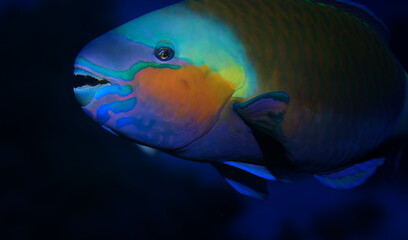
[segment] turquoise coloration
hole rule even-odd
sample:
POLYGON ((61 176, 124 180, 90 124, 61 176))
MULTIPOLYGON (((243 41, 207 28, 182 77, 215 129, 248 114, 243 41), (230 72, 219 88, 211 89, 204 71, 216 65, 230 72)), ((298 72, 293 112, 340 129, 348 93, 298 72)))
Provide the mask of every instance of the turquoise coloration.
POLYGON ((181 67, 182 66, 175 65, 158 63, 154 62, 138 62, 133 65, 127 70, 121 71, 117 71, 102 67, 93 63, 89 61, 83 57, 79 56, 81 57, 78 57, 75 64, 76 64, 88 67, 93 70, 99 73, 112 78, 120 79, 126 81, 133 81, 135 75, 141 70, 150 67, 157 68, 161 68, 180 69, 181 67))
POLYGON ((172 43, 175 48, 175 58, 181 59, 197 66, 207 65, 225 79, 232 82, 236 87, 233 97, 250 97, 258 91, 257 74, 253 65, 248 60, 245 54, 246 52, 244 46, 236 37, 231 29, 224 23, 214 18, 200 16, 179 4, 177 4, 145 15, 129 22, 111 31, 111 33, 123 36, 130 41, 142 44, 154 48, 158 42, 165 40, 172 43))
POLYGON ((134 108, 137 104, 137 98, 132 98, 122 101, 118 101, 103 105, 98 108, 97 113, 97 122, 100 124, 104 124, 108 122, 110 118, 109 111, 111 111, 115 114, 126 112, 128 112, 134 108))
POLYGON ((234 0, 217 1, 209 0, 197 1, 191 0, 150 13, 114 29, 87 45, 79 54, 74 65, 76 78, 75 95, 85 111, 105 129, 143 145, 162 150, 171 155, 186 159, 211 163, 239 193, 261 199, 268 197, 267 180, 287 181, 290 171, 312 173, 323 184, 335 189, 347 189, 362 185, 383 163, 389 150, 388 141, 406 141, 408 112, 403 105, 407 106, 406 78, 402 79, 404 72, 393 57, 384 40, 388 38, 388 30, 375 15, 361 6, 345 0, 257 0, 238 3, 234 0))
POLYGON ((105 86, 100 89, 95 95, 94 97, 95 99, 99 99, 107 95, 114 94, 116 94, 122 97, 125 97, 129 95, 133 90, 132 86, 130 85, 121 86, 119 85, 115 85, 111 86, 105 86))
POLYGON ((154 120, 150 120, 148 124, 146 125, 143 124, 142 119, 139 119, 139 120, 133 117, 125 117, 127 118, 122 118, 117 121, 116 128, 119 129, 131 125, 133 125, 139 129, 143 130, 144 131, 150 131, 155 124, 157 122, 154 120))

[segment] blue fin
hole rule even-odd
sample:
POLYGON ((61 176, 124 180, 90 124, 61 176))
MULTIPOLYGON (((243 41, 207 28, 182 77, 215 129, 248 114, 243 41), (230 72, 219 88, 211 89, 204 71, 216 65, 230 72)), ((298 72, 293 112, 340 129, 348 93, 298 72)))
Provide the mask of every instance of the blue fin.
POLYGON ((389 43, 391 37, 388 28, 383 21, 379 18, 370 10, 365 6, 354 2, 349 0, 313 0, 316 2, 330 5, 336 8, 346 12, 353 16, 357 17, 366 23, 373 28, 374 28, 377 33, 388 43, 389 43))
POLYGON ((228 162, 224 162, 224 164, 243 170, 259 177, 263 178, 267 180, 278 180, 272 174, 272 173, 263 166, 246 163, 230 161, 228 162))
POLYGON ((327 174, 315 175, 313 176, 326 186, 336 189, 349 189, 353 188, 362 184, 370 177, 375 173, 376 169, 384 163, 384 158, 375 159, 361 163, 359 163, 345 169, 327 174))
POLYGON ((267 180, 264 179, 242 170, 231 166, 219 163, 220 164, 214 163, 213 165, 218 171, 235 190, 244 195, 263 200, 267 198, 268 194, 267 187, 267 180))
POLYGON ((120 136, 119 135, 109 128, 103 125, 100 125, 101 127, 112 134, 116 136, 120 136))
POLYGON ((267 192, 263 191, 258 191, 253 188, 252 187, 239 182, 232 179, 226 178, 225 178, 226 180, 235 190, 244 195, 252 197, 257 199, 264 200, 267 198, 268 194, 267 192))
POLYGON ((279 139, 281 137, 280 132, 280 127, 284 117, 289 101, 289 97, 286 93, 282 92, 272 92, 268 93, 262 94, 246 102, 240 103, 234 103, 233 107, 235 112, 239 114, 242 119, 250 125, 259 130, 279 139))

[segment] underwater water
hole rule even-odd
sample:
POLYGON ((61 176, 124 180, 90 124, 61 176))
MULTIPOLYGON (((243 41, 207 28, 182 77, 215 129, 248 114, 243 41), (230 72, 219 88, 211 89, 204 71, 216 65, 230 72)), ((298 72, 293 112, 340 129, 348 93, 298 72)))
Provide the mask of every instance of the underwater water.
MULTIPOLYGON (((271 195, 264 201, 249 198, 236 193, 216 171, 212 166, 178 159, 162 153, 152 156, 146 154, 130 142, 106 132, 83 113, 72 92, 73 62, 79 51, 85 44, 115 27, 143 14, 179 1, 101 0, 97 1, 83 0, 11 0, 0 2, 0 22, 2 33, 0 44, 2 51, 0 141, 0 239, 236 239, 240 240, 327 239, 408 239, 408 159, 406 155, 396 173, 390 176, 389 171, 382 169, 363 186, 347 191, 335 191, 325 187, 310 176, 302 176, 300 180, 289 184, 270 182, 268 189, 271 195)), ((391 47, 403 66, 408 70, 408 2, 392 0, 361 0, 356 2, 366 5, 388 25, 392 36, 391 47)))

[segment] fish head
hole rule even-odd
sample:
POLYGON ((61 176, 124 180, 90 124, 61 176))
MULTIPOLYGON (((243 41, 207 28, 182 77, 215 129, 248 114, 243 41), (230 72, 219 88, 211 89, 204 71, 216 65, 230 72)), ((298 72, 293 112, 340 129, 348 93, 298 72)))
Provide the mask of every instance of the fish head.
POLYGON ((243 86, 248 83, 248 74, 244 66, 244 49, 229 30, 209 18, 195 14, 178 4, 153 12, 131 21, 95 39, 82 49, 75 60, 74 67, 75 82, 74 89, 75 96, 84 111, 95 121, 105 128, 140 144, 163 150, 180 149, 195 141, 211 129, 216 123, 225 104, 234 95, 250 88, 243 86))

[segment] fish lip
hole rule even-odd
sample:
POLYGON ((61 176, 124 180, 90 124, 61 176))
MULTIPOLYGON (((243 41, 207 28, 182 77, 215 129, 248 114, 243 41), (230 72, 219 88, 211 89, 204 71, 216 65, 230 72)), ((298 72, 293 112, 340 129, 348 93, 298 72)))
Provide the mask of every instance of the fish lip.
POLYGON ((112 85, 112 81, 107 79, 107 78, 95 72, 91 72, 86 69, 81 68, 79 67, 75 67, 74 70, 74 78, 75 76, 77 82, 74 83, 74 89, 78 88, 87 87, 92 87, 100 85, 105 85, 109 84, 112 85))
POLYGON ((122 80, 100 73, 86 66, 76 63, 74 65, 74 75, 86 75, 94 78, 100 80, 104 80, 108 81, 113 85, 118 85, 120 84, 122 80))

